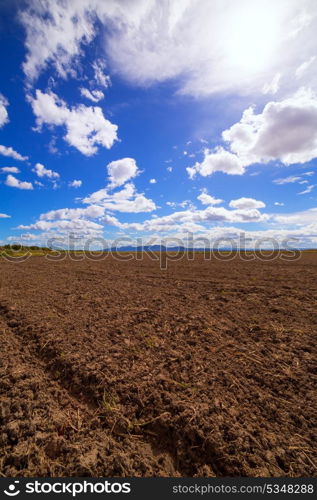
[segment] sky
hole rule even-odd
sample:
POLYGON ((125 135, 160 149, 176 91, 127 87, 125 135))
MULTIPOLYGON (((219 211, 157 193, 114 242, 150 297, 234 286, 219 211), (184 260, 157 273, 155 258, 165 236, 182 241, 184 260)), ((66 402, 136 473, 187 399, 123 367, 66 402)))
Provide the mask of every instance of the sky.
POLYGON ((0 0, 0 42, 2 61, 0 79, 0 244, 18 243, 48 246, 102 248, 108 245, 153 244, 208 246, 228 246, 228 240, 239 242, 243 236, 245 246, 317 248, 317 56, 316 52, 317 4, 315 0, 110 0, 11 0, 0 0))

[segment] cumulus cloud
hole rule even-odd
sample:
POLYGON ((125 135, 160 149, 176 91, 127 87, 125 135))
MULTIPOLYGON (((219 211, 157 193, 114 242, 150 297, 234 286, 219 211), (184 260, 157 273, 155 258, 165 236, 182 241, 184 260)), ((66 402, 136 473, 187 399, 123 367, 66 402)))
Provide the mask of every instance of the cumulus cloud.
POLYGON ((7 109, 6 109, 9 103, 8 102, 6 98, 0 93, 0 128, 6 124, 9 120, 7 109))
POLYGON ((0 213, 0 218, 9 218, 12 216, 2 213, 0 213))
POLYGON ((189 175, 190 179, 192 179, 198 174, 205 177, 211 175, 216 172, 222 172, 231 175, 242 175, 245 170, 243 165, 241 161, 238 156, 228 151, 221 147, 217 147, 213 152, 207 149, 204 150, 204 158, 202 162, 196 162, 194 166, 186 169, 189 175))
POLYGON ((201 194, 196 198, 204 205, 216 205, 222 203, 223 201, 222 199, 218 199, 208 194, 207 189, 202 189, 202 190, 201 194))
POLYGON ((158 181, 154 178, 153 178, 149 180, 149 183, 152 184, 156 184, 157 182, 158 181))
POLYGON ((154 217, 143 222, 122 223, 114 219, 111 223, 121 229, 158 233, 180 230, 195 232, 205 229, 205 225, 220 223, 233 223, 266 222, 270 217, 266 214, 262 214, 256 209, 243 209, 229 210, 223 207, 217 207, 209 206, 202 210, 198 210, 191 206, 188 210, 177 211, 169 215, 160 217, 154 217))
POLYGON ((27 156, 23 156, 17 152, 11 147, 7 147, 2 145, 0 145, 0 155, 10 157, 17 160, 24 161, 28 160, 28 158, 27 156))
POLYGON ((13 173, 17 174, 21 172, 20 171, 17 167, 3 167, 0 169, 2 173, 13 173))
POLYGON ((83 219, 61 220, 57 219, 52 221, 40 220, 33 224, 27 225, 22 225, 18 226, 18 229, 27 230, 31 229, 34 230, 45 231, 55 229, 63 232, 67 234, 71 232, 78 232, 83 235, 84 234, 89 235, 104 229, 102 225, 88 220, 83 219))
POLYGON ((86 208, 78 208, 74 209, 66 208, 55 210, 50 211, 41 215, 39 220, 59 220, 68 219, 73 220, 71 219, 90 218, 98 218, 104 215, 104 208, 100 206, 96 205, 91 205, 86 208))
POLYGON ((94 106, 88 107, 81 104, 70 109, 65 102, 52 92, 44 93, 36 89, 35 97, 29 96, 33 111, 36 117, 36 121, 39 131, 44 124, 58 126, 64 126, 67 132, 64 138, 67 143, 76 148, 84 155, 90 156, 96 153, 99 145, 110 149, 117 138, 117 125, 113 124, 104 117, 101 107, 94 106))
POLYGON ((198 162, 192 167, 186 168, 191 180, 198 174, 208 176, 218 171, 233 175, 242 175, 247 167, 256 163, 267 163, 273 160, 278 161, 286 165, 308 162, 317 156, 317 95, 309 89, 301 89, 292 96, 281 101, 272 101, 266 104, 262 112, 257 115, 252 106, 243 112, 241 120, 222 132, 222 138, 227 144, 228 151, 221 146, 216 147, 213 151, 205 148, 203 162, 198 162))
POLYGON ((34 166, 33 172, 35 172, 37 176, 41 178, 46 177, 52 179, 61 177, 60 176, 58 173, 46 168, 40 163, 36 163, 35 168, 34 166))
POLYGON ((241 198, 233 200, 230 201, 229 205, 231 208, 240 209, 252 209, 263 208, 267 205, 262 201, 251 198, 241 197, 241 198))
POLYGON ((249 108, 244 112, 240 121, 222 133, 223 138, 228 144, 232 153, 238 157, 244 166, 259 162, 264 163, 274 160, 278 160, 287 165, 308 162, 317 156, 317 95, 309 90, 301 89, 292 96, 281 101, 272 101, 265 105, 263 112, 256 115, 253 108, 249 108))
POLYGON ((71 187, 78 188, 82 186, 82 181, 80 180, 74 180, 70 182, 69 183, 69 187, 71 187))
POLYGON ((98 90, 94 90, 90 91, 89 89, 85 88, 81 87, 83 88, 80 88, 80 92, 83 97, 85 97, 95 103, 100 101, 100 100, 104 99, 104 94, 102 91, 98 90))
MULTIPOLYGON (((277 223, 289 226, 294 226, 292 225, 300 226, 304 226, 312 224, 316 224, 317 216, 317 207, 315 207, 310 209, 297 212, 290 213, 286 213, 282 215, 276 215, 272 217, 272 220, 277 223)), ((317 226, 315 233, 317 237, 317 226)))
MULTIPOLYGON (((316 2, 309 0, 281 0, 277 2, 273 0, 244 0, 238 4, 235 0, 227 0, 225 10, 222 2, 187 0, 180 2, 171 2, 167 0, 136 0, 127 8, 125 2, 118 0, 79 0, 75 2, 71 0, 41 1, 29 0, 26 9, 19 14, 26 31, 26 42, 27 56, 23 67, 29 81, 33 81, 51 63, 61 77, 76 76, 79 58, 87 44, 91 42, 98 33, 98 23, 104 26, 105 51, 111 68, 130 82, 140 85, 154 84, 172 79, 177 80, 181 92, 197 96, 220 92, 251 92, 262 89, 265 84, 272 81, 277 72, 282 72, 281 82, 288 89, 296 79, 294 75, 301 65, 315 55, 316 2)), ((316 68, 311 64, 310 72, 301 70, 303 84, 313 85, 316 81, 316 68)), ((96 63, 100 69, 100 59, 96 63)), ((99 79, 100 86, 105 84, 99 79)))
POLYGON ((23 181, 21 181, 12 175, 9 174, 6 179, 4 183, 8 186, 13 187, 24 190, 31 190, 34 188, 33 187, 32 183, 23 181))
POLYGON ((107 169, 110 183, 109 186, 110 189, 120 186, 127 182, 129 180, 137 176, 140 172, 137 166, 136 161, 132 158, 127 157, 112 162, 107 165, 107 169))
POLYGON ((120 190, 110 194, 107 187, 98 191, 83 199, 83 203, 90 204, 96 204, 108 209, 109 210, 130 213, 150 212, 156 209, 156 205, 152 200, 145 197, 143 193, 139 193, 137 192, 133 183, 128 183, 120 190))

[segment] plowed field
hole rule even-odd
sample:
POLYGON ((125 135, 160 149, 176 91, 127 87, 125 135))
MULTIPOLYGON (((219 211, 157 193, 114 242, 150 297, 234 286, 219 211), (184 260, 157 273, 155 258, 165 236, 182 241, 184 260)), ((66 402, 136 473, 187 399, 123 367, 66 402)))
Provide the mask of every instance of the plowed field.
POLYGON ((198 253, 193 261, 170 262, 166 271, 148 258, 141 261, 119 261, 109 256, 103 261, 88 260, 52 262, 43 257, 32 257, 23 263, 0 262, 0 475, 8 476, 311 476, 316 474, 316 340, 317 318, 317 253, 307 252, 298 261, 290 262, 283 260, 246 262, 238 258, 226 263, 213 258, 208 262, 198 253))

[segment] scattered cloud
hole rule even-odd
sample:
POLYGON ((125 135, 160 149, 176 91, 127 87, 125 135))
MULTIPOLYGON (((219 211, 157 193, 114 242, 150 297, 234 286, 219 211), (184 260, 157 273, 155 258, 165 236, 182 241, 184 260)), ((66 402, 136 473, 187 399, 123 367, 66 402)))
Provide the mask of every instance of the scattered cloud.
POLYGON ((82 181, 80 180, 74 180, 70 182, 69 182, 68 186, 69 184, 69 188, 70 187, 78 188, 82 186, 82 181))
POLYGON ((44 93, 37 89, 34 97, 29 96, 33 111, 36 117, 37 128, 39 132, 44 124, 58 126, 65 126, 67 132, 64 139, 67 143, 76 148, 83 154, 90 157, 98 151, 98 144, 109 149, 117 139, 117 125, 113 124, 104 117, 101 107, 94 106, 88 107, 82 104, 69 109, 65 102, 52 92, 44 93))
POLYGON ((40 163, 36 163, 35 168, 34 166, 33 172, 35 172, 37 176, 41 178, 46 177, 52 179, 61 177, 60 176, 58 173, 46 168, 40 163))
POLYGON ((277 206, 284 206, 284 203, 282 202, 274 202, 274 205, 277 206))
POLYGON ((280 178, 273 180, 273 184, 274 183, 278 185, 282 185, 292 183, 298 183, 300 184, 307 183, 309 182, 305 179, 303 179, 303 176, 307 176, 309 177, 315 174, 314 173, 313 171, 309 171, 307 172, 301 173, 300 175, 290 176, 284 178, 280 178))
POLYGON ((166 202, 166 205, 170 207, 175 209, 175 208, 179 207, 183 208, 190 207, 195 208, 191 200, 185 200, 181 202, 169 202, 171 201, 166 202))
POLYGON ((214 196, 209 195, 206 188, 204 188, 199 196, 197 196, 197 199, 204 205, 216 205, 222 203, 223 201, 222 199, 218 199, 213 197, 214 196))
POLYGON ((114 193, 109 193, 108 188, 105 188, 98 191, 83 199, 83 203, 90 204, 97 204, 111 211, 116 211, 130 213, 151 212, 157 208, 155 204, 152 200, 145 197, 143 193, 139 193, 137 192, 133 183, 127 183, 122 189, 114 193))
POLYGON ((21 172, 20 171, 17 167, 3 167, 0 169, 2 173, 13 173, 17 174, 21 172))
POLYGON ((12 187, 13 187, 24 190, 31 190, 34 188, 33 187, 32 183, 23 181, 21 181, 15 177, 13 175, 9 174, 6 179, 5 182, 6 185, 12 187))
POLYGON ((238 156, 228 151, 221 147, 217 147, 213 152, 207 149, 204 150, 204 158, 202 162, 197 162, 193 167, 189 167, 186 169, 189 175, 190 179, 194 179, 197 173, 205 177, 211 175, 216 172, 222 172, 231 175, 242 175, 245 170, 243 165, 238 156))
POLYGON ((0 213, 0 219, 3 218, 9 218, 12 216, 2 213, 0 213))
POLYGON ((153 178, 149 180, 149 183, 152 184, 156 184, 157 182, 158 181, 154 178, 153 178))
POLYGON ((6 109, 9 104, 7 99, 0 93, 0 128, 4 126, 5 124, 9 122, 9 119, 7 109, 6 109))
POLYGON ((230 201, 229 205, 231 208, 240 209, 254 209, 263 208, 267 205, 262 201, 251 198, 241 197, 241 198, 233 200, 230 201))
POLYGON ((39 220, 68 220, 86 218, 99 218, 104 215, 105 208, 97 205, 91 205, 86 208, 77 208, 73 209, 67 208, 55 210, 50 211, 41 215, 39 220))
POLYGON ((217 207, 209 206, 203 210, 198 210, 192 207, 187 210, 175 212, 166 216, 152 218, 143 222, 129 223, 120 223, 119 221, 113 222, 117 227, 134 231, 157 232, 162 232, 180 230, 180 229, 195 232, 206 228, 201 224, 207 224, 223 222, 224 223, 239 223, 264 222, 268 220, 268 215, 260 212, 256 209, 249 209, 229 210, 223 207, 217 207))
POLYGON ((290 97, 281 101, 272 101, 265 105, 262 113, 255 114, 253 107, 245 110, 240 121, 223 132, 222 136, 229 146, 232 153, 236 155, 245 167, 254 163, 266 163, 272 160, 278 160, 287 165, 308 162, 317 156, 317 97, 311 90, 302 89, 290 97))
POLYGON ((227 143, 229 151, 220 146, 213 150, 205 149, 203 161, 187 168, 188 175, 192 180, 196 174, 208 176, 218 171, 233 175, 243 175, 247 166, 257 163, 267 163, 273 160, 278 161, 286 165, 308 162, 317 156, 317 95, 310 90, 300 89, 294 96, 280 101, 272 101, 265 105, 263 112, 256 115, 252 106, 243 112, 241 120, 222 133, 223 140, 227 143))
POLYGON ((277 73, 269 84, 265 84, 263 87, 262 92, 265 94, 276 94, 279 89, 280 81, 281 77, 281 73, 277 73))
MULTIPOLYGON (((316 71, 314 64, 310 62, 310 71, 298 70, 303 63, 315 55, 316 4, 310 1, 284 0, 277 2, 273 0, 245 0, 240 6, 233 0, 227 2, 225 12, 221 2, 186 0, 179 2, 170 2, 166 0, 136 1, 128 8, 119 0, 105 2, 101 0, 44 2, 30 0, 19 16, 26 31, 26 43, 27 55, 23 67, 29 81, 33 82, 50 63, 62 78, 78 75, 79 59, 85 46, 93 40, 99 31, 98 25, 112 28, 104 31, 105 48, 107 59, 112 70, 134 84, 145 86, 173 79, 177 81, 180 92, 196 96, 202 96, 222 92, 255 92, 276 78, 277 69, 284 68, 280 81, 286 90, 296 84, 295 72, 300 73, 303 85, 313 85, 316 81, 316 71)), ((100 85, 109 86, 104 60, 98 59, 94 64, 95 78, 100 85)))
POLYGON ((0 155, 7 156, 5 157, 10 157, 17 160, 24 161, 28 160, 28 158, 27 156, 23 156, 17 152, 11 147, 7 147, 2 145, 0 145, 0 155))
POLYGON ((89 89, 85 88, 81 87, 83 88, 80 88, 80 92, 83 97, 85 97, 93 102, 98 102, 103 99, 104 99, 104 93, 100 90, 94 90, 90 91, 89 89))
POLYGON ((295 74, 297 79, 298 79, 302 78, 304 74, 307 70, 312 64, 315 61, 316 57, 317 56, 312 56, 307 60, 305 61, 296 69, 295 74))
POLYGON ((289 177, 276 179, 272 182, 278 185, 282 185, 292 183, 296 183, 298 182, 303 178, 299 176, 287 176, 289 177))
POLYGON ((70 220, 59 220, 59 219, 50 221, 42 220, 36 222, 36 223, 28 225, 21 225, 16 229, 29 230, 33 230, 46 231, 54 229, 62 232, 68 234, 74 232, 76 236, 83 235, 81 236, 88 235, 98 233, 103 230, 103 226, 95 222, 83 219, 75 219, 70 220))
POLYGON ((118 187, 124 184, 129 180, 137 176, 140 172, 137 166, 136 161, 132 158, 127 157, 111 162, 107 165, 107 169, 110 183, 108 187, 111 189, 118 187))
POLYGON ((316 186, 314 185, 308 185, 306 189, 298 193, 299 195, 303 195, 311 193, 316 186))
POLYGON ((111 81, 110 76, 105 74, 106 62, 101 59, 97 59, 97 60, 93 62, 92 66, 94 71, 94 79, 97 84, 102 87, 107 88, 111 85, 111 81))

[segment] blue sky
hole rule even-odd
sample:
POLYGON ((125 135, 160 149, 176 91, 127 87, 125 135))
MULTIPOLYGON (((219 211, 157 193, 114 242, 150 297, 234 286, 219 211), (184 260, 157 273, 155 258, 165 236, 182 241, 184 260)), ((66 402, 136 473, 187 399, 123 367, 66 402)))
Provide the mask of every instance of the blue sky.
POLYGON ((28 244, 47 244, 52 241, 65 245, 74 236, 79 247, 89 240, 104 240, 110 243, 119 238, 163 242, 176 237, 186 245, 189 234, 214 242, 220 238, 238 239, 243 231, 250 247, 260 240, 263 246, 271 246, 272 237, 281 247, 289 240, 294 246, 317 247, 317 104, 316 87, 317 65, 315 36, 317 7, 315 1, 250 0, 215 2, 191 0, 108 0, 39 2, 29 1, 0 4, 0 31, 2 59, 0 87, 0 240, 2 244, 19 241, 28 244))

